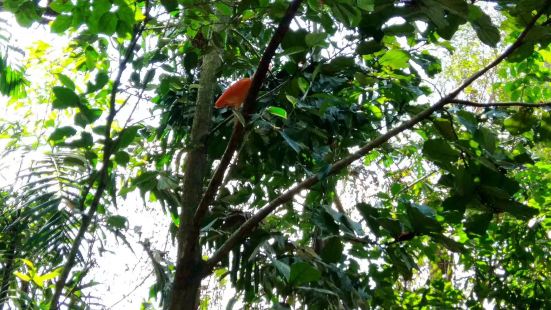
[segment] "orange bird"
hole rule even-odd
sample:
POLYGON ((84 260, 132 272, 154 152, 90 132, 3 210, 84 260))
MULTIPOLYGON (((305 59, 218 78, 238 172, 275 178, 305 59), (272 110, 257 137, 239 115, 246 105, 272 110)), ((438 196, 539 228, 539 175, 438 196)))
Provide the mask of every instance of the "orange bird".
POLYGON ((252 78, 244 78, 234 83, 224 91, 222 95, 218 99, 215 104, 215 108, 221 108, 228 107, 236 109, 240 108, 247 96, 252 82, 252 78))

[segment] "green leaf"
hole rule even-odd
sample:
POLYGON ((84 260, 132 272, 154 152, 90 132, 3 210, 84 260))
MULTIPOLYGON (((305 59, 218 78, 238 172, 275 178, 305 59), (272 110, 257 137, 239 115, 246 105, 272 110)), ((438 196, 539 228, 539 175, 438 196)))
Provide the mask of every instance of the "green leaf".
POLYGON ((130 24, 120 19, 119 19, 117 23, 116 32, 119 37, 124 38, 129 36, 132 32, 132 24, 130 24))
POLYGON ((97 63, 98 63, 99 53, 91 46, 87 46, 85 50, 86 64, 86 65, 90 71, 91 70, 96 67, 97 63))
POLYGON ((315 268, 311 265, 305 262, 298 262, 291 265, 290 272, 289 283, 294 286, 298 286, 305 283, 318 281, 321 277, 321 272, 315 268))
POLYGON ((463 218, 466 208, 468 200, 466 197, 456 196, 450 196, 443 201, 443 205, 444 211, 443 216, 449 223, 456 224, 461 222, 463 218))
POLYGON ((416 233, 427 234, 433 232, 439 232, 443 229, 441 225, 435 218, 435 213, 433 209, 425 205, 420 205, 407 203, 406 208, 408 218, 414 229, 416 233))
POLYGON ((462 125, 466 127, 469 132, 474 133, 478 127, 478 121, 476 117, 473 113, 466 111, 460 111, 457 113, 457 117, 459 121, 462 125))
POLYGON ((476 131, 475 136, 476 141, 487 151, 491 154, 493 154, 496 150, 497 145, 498 141, 496 134, 488 128, 483 127, 476 131))
POLYGON ((305 41, 306 45, 310 47, 319 46, 326 46, 327 44, 326 39, 328 34, 324 33, 310 33, 305 36, 305 41))
POLYGON ((479 39, 484 43, 492 47, 496 47, 500 39, 500 34, 498 29, 493 24, 489 16, 483 12, 481 8, 475 5, 469 5, 469 9, 468 18, 479 39))
POLYGON ((60 73, 61 74, 57 74, 57 76, 60 82, 66 87, 74 91, 75 89, 75 85, 71 78, 65 75, 60 73))
POLYGON ((331 4, 331 11, 336 19, 342 23, 349 28, 355 27, 359 25, 361 18, 361 11, 354 5, 348 3, 342 2, 334 2, 332 1, 327 4, 331 4))
POLYGON ((15 271, 13 274, 18 278, 23 281, 25 282, 29 282, 31 279, 31 277, 18 271, 15 271))
POLYGON ((423 154, 429 159, 435 161, 444 163, 448 163, 453 162, 457 160, 459 156, 459 152, 452 148, 446 140, 440 139, 436 139, 432 140, 428 140, 424 142, 423 149, 423 154))
POLYGON ((154 68, 148 70, 144 78, 144 80, 142 84, 145 86, 149 84, 153 79, 155 77, 156 69, 154 68))
POLYGON ((49 140, 56 141, 57 141, 73 136, 77 133, 76 129, 70 126, 63 126, 65 127, 60 127, 55 129, 53 133, 50 135, 49 140))
POLYGON ((374 10, 375 6, 375 0, 357 0, 357 5, 360 9, 368 12, 372 12, 374 10))
POLYGON ((401 223, 397 220, 381 217, 376 220, 377 223, 391 236, 398 236, 401 232, 402 230, 401 223))
POLYGON ((119 26, 121 23, 127 26, 124 26, 129 28, 130 32, 136 21, 137 16, 136 15, 131 7, 126 3, 118 0, 117 4, 118 8, 116 11, 116 13, 119 19, 119 26))
POLYGON ((34 3, 30 1, 20 1, 21 4, 18 6, 17 11, 14 12, 17 21, 20 25, 24 27, 28 27, 32 25, 32 23, 39 20, 41 16, 38 6, 34 3))
POLYGON ((306 93, 310 85, 307 80, 301 77, 297 79, 297 84, 302 93, 306 93))
POLYGON ((92 5, 94 13, 101 15, 102 15, 107 12, 109 12, 112 6, 112 4, 110 0, 94 0, 92 5))
POLYGON ((157 183, 157 177, 159 173, 155 171, 145 171, 140 174, 133 180, 133 184, 138 187, 144 192, 153 190, 156 187, 157 183))
POLYGON ((298 101, 299 100, 295 97, 287 94, 286 97, 286 98, 293 106, 294 108, 297 105, 298 101))
POLYGON ((532 114, 530 109, 522 109, 516 113, 512 116, 504 120, 504 125, 505 129, 511 133, 516 135, 521 134, 528 131, 532 129, 534 124, 538 121, 532 114))
POLYGON ((380 65, 383 66, 389 67, 392 69, 400 69, 407 68, 410 57, 408 53, 402 50, 398 49, 393 49, 383 54, 383 55, 379 60, 380 65))
POLYGON ((341 259, 343 254, 344 246, 340 239, 336 236, 330 237, 323 240, 323 246, 320 255, 324 262, 329 263, 338 263, 341 259))
POLYGON ((454 14, 455 15, 459 16, 466 17, 468 9, 467 4, 462 0, 440 0, 436 1, 437 4, 438 5, 447 11, 454 14))
POLYGON ((138 126, 131 126, 122 130, 117 140, 117 149, 121 150, 129 146, 134 140, 138 135, 138 130, 142 127, 138 126))
POLYGON ((36 272, 36 268, 34 264, 31 260, 23 258, 20 260, 28 267, 30 271, 35 272, 36 272))
POLYGON ((67 30, 71 25, 73 20, 73 16, 67 15, 58 15, 51 25, 51 31, 54 33, 61 33, 67 30))
POLYGON ((73 141, 67 144, 68 147, 79 148, 90 148, 94 145, 93 138, 91 134, 87 132, 82 132, 81 134, 81 138, 73 141))
POLYGON ((464 225, 466 232, 479 235, 484 235, 493 217, 493 214, 485 212, 486 213, 473 213, 468 216, 466 221, 464 225))
POLYGON ((75 119, 74 120, 76 125, 77 125, 84 128, 85 126, 93 123, 100 118, 102 114, 102 110, 98 109, 90 109, 86 107, 81 107, 80 111, 75 115, 75 119))
POLYGON ((49 7, 54 11, 58 13, 68 12, 72 10, 74 6, 72 2, 71 1, 61 0, 54 0, 50 2, 49 7))
POLYGON ((441 234, 440 234, 432 236, 432 237, 436 242, 440 243, 449 250, 453 252, 459 253, 463 253, 466 249, 465 248, 462 244, 448 237, 441 234))
POLYGON ((51 272, 35 277, 35 281, 38 278, 41 283, 43 283, 46 281, 54 279, 60 275, 63 269, 61 268, 56 268, 51 272))
POLYGON ((394 36, 406 36, 416 32, 416 30, 414 26, 409 23, 402 23, 404 24, 399 24, 391 25, 385 28, 384 31, 385 35, 394 36))
POLYGON ((97 90, 103 88, 109 81, 109 77, 108 73, 104 71, 99 71, 101 72, 98 72, 95 78, 95 90, 97 90))
POLYGON ((300 152, 303 147, 303 146, 294 140, 289 137, 284 131, 280 131, 281 136, 283 137, 285 141, 295 152, 300 153, 300 152))
POLYGON ((416 55, 411 59, 413 60, 423 68, 429 77, 433 77, 435 76, 442 71, 442 67, 441 60, 425 51, 418 55, 416 55))
POLYGON ((436 118, 434 121, 435 126, 442 136, 447 140, 456 140, 457 138, 452 124, 449 119, 440 118, 436 118))
POLYGON ((407 280, 411 279, 413 274, 413 269, 417 268, 417 266, 410 255, 402 248, 396 247, 392 247, 387 252, 389 256, 392 261, 393 267, 407 280))
POLYGON ((289 281, 290 277, 290 266, 287 264, 279 260, 274 260, 272 263, 279 272, 282 276, 283 275, 286 280, 289 281))
POLYGON ((284 119, 287 119, 287 113, 285 109, 273 106, 269 106, 268 108, 267 106, 267 111, 272 114, 276 116, 280 117, 284 119))
POLYGON ((161 3, 166 10, 167 12, 171 12, 177 9, 178 7, 178 1, 176 0, 161 0, 161 3))
POLYGON ((338 72, 355 67, 355 62, 354 58, 345 56, 338 56, 333 59, 328 65, 323 66, 323 68, 326 72, 328 70, 334 72, 338 72))
POLYGON ((308 33, 305 29, 301 29, 297 31, 290 31, 286 33, 281 43, 281 47, 286 55, 292 55, 302 53, 307 51, 307 47, 305 39, 308 33))
POLYGON ((176 179, 165 174, 160 174, 158 178, 157 184, 157 188, 160 190, 172 190, 177 189, 179 184, 177 179, 176 179))
POLYGON ((216 8, 219 13, 224 16, 230 16, 234 13, 233 12, 232 8, 228 5, 222 2, 216 2, 215 5, 216 8))
POLYGON ((115 229, 124 229, 127 227, 127 223, 128 221, 126 217, 117 215, 113 215, 115 216, 109 216, 107 219, 107 224, 111 227, 115 229))
POLYGON ((509 199, 510 197, 509 193, 503 189, 495 186, 490 186, 485 184, 481 184, 479 187, 481 193, 494 199, 509 199))
POLYGON ((356 49, 356 53, 360 55, 367 55, 375 53, 383 49, 384 45, 374 40, 369 40, 367 41, 363 41, 359 43, 356 49))
POLYGON ((184 68, 188 71, 195 69, 197 67, 199 59, 199 55, 195 52, 194 51, 190 51, 185 53, 183 61, 184 63, 184 68))
POLYGON ((111 12, 106 12, 108 13, 103 14, 99 20, 98 28, 100 32, 104 33, 108 35, 113 35, 116 31, 117 29, 118 17, 115 13, 111 12))
POLYGON ((518 202, 511 200, 497 200, 495 203, 496 208, 509 213, 515 217, 524 220, 528 220, 535 216, 539 214, 539 210, 535 208, 530 207, 518 202))
MULTIPOLYGON (((309 287, 299 286, 298 289, 311 292, 334 296, 339 296, 338 294, 332 291, 325 289, 318 288, 314 287, 309 287)), ((285 308, 285 310, 288 310, 288 308, 285 308)))
POLYGON ((72 90, 68 88, 56 86, 57 87, 53 87, 53 91, 56 98, 53 103, 53 108, 60 109, 64 109, 70 107, 76 107, 80 106, 80 99, 76 93, 72 90))
POLYGON ((129 163, 130 159, 130 155, 127 152, 123 151, 118 151, 115 155, 115 160, 118 165, 125 166, 129 163))

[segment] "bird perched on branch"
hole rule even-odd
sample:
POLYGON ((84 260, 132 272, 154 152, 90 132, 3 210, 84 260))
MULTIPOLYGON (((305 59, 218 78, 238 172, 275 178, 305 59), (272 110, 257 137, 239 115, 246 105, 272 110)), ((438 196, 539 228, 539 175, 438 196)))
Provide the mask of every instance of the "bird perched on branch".
POLYGON ((224 91, 222 95, 218 99, 215 104, 215 108, 222 108, 229 107, 235 109, 239 109, 245 100, 247 96, 252 82, 252 78, 244 78, 234 83, 224 91))

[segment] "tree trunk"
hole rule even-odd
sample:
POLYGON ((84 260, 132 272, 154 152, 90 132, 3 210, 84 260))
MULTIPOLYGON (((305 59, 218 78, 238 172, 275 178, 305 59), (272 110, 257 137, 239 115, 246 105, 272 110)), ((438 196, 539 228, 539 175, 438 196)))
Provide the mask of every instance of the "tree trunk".
POLYGON ((203 185, 208 172, 207 151, 207 140, 209 132, 212 114, 214 94, 214 87, 216 83, 216 74, 221 65, 220 50, 215 47, 211 47, 209 52, 203 57, 195 115, 191 132, 190 143, 191 149, 187 155, 184 170, 183 193, 181 204, 182 208, 180 215, 180 225, 178 233, 178 258, 170 305, 171 310, 197 309, 199 304, 200 286, 203 275, 201 252, 199 241, 199 223, 193 223, 193 216, 203 194, 203 185))

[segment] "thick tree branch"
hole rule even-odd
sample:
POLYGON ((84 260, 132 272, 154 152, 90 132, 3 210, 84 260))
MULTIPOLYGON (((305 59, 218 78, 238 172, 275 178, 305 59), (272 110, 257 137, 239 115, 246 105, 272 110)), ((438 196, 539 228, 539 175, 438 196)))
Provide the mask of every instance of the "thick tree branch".
POLYGON ((454 99, 448 102, 452 104, 457 104, 465 106, 480 107, 529 107, 534 108, 547 107, 551 107, 551 102, 536 103, 520 102, 498 102, 482 103, 465 100, 454 99))
MULTIPOLYGON (((119 64, 118 71, 113 83, 110 96, 109 107, 109 113, 106 120, 106 125, 104 135, 105 140, 104 145, 102 166, 98 174, 99 175, 98 184, 88 211, 83 217, 79 230, 74 240, 61 274, 55 285, 55 291, 50 302, 50 310, 57 310, 59 301, 64 287, 71 271, 75 264, 76 257, 81 243, 94 217, 100 202, 102 196, 109 182, 109 175, 110 158, 114 150, 114 143, 111 133, 111 129, 116 113, 116 97, 121 81, 122 75, 133 56, 138 40, 143 32, 148 21, 147 17, 141 26, 137 27, 131 40, 124 56, 119 64)), ((85 198, 91 189, 93 182, 84 192, 85 196, 81 197, 81 209, 84 209, 85 198)), ((146 1, 146 8, 145 17, 149 16, 149 3, 146 1)))
MULTIPOLYGON (((271 61, 280 43, 287 32, 290 24, 301 4, 302 0, 293 0, 290 4, 285 15, 280 22, 260 61, 257 69, 254 75, 252 84, 241 111, 247 121, 250 117, 250 113, 254 112, 256 99, 262 84, 268 71, 271 61)), ((215 172, 209 183, 207 188, 195 213, 194 220, 194 225, 198 226, 212 202, 223 180, 224 175, 236 150, 241 143, 245 132, 245 129, 240 122, 236 122, 234 126, 232 134, 225 151, 215 172)))
MULTIPOLYGON (((197 309, 200 293, 199 289, 200 279, 201 248, 199 244, 199 228, 193 224, 193 216, 202 198, 204 181, 209 174, 207 155, 208 155, 207 144, 213 109, 212 102, 215 92, 214 88, 216 84, 217 73, 222 64, 221 57, 221 50, 213 45, 203 54, 199 82, 199 89, 196 101, 196 105, 190 137, 189 151, 187 152, 184 167, 184 174, 181 199, 180 223, 178 229, 178 250, 176 267, 169 306, 170 310, 197 309)), ((220 33, 224 27, 224 23, 214 27, 214 32, 220 33)), ((220 19, 226 21, 221 16, 217 15, 220 19)))
MULTIPOLYGON (((453 101, 456 96, 477 79, 496 66, 515 51, 522 43, 528 33, 545 10, 543 9, 537 13, 514 43, 510 46, 497 58, 485 67, 464 81, 461 85, 434 104, 400 125, 392 129, 368 143, 355 152, 333 164, 327 175, 332 175, 337 173, 348 166, 353 162, 363 157, 375 148, 380 146, 395 136, 419 123, 447 104, 453 101)), ((206 261, 206 272, 210 272, 215 266, 219 262, 244 238, 248 236, 258 224, 278 207, 283 204, 290 201, 293 197, 301 191, 309 188, 321 180, 321 176, 315 175, 304 180, 273 200, 263 207, 238 228, 218 250, 206 261)), ((549 0, 545 6, 549 5, 549 0)))

